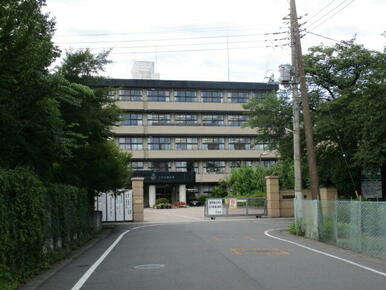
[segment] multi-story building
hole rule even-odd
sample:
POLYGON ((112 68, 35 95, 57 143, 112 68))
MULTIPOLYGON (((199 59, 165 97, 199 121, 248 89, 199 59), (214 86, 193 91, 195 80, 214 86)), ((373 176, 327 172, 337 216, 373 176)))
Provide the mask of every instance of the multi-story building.
POLYGON ((264 98, 267 93, 274 92, 278 89, 278 84, 268 83, 189 81, 122 79, 106 79, 102 85, 113 88, 109 93, 112 98, 116 98, 118 106, 124 110, 120 124, 114 130, 117 142, 122 149, 132 153, 132 167, 136 176, 145 176, 145 204, 152 206, 156 198, 167 197, 171 202, 188 200, 210 192, 211 188, 230 173, 232 169, 243 165, 252 166, 262 165, 267 166, 276 161, 277 156, 263 143, 255 143, 256 130, 242 126, 249 119, 242 106, 251 98, 264 98))

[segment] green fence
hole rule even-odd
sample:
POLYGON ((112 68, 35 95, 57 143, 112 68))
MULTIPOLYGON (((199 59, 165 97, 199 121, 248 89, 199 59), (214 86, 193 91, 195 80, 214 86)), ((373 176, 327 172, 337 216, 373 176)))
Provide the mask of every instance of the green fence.
POLYGON ((295 212, 295 227, 298 234, 315 239, 344 248, 376 257, 386 259, 386 202, 348 201, 344 201, 294 200, 295 212))

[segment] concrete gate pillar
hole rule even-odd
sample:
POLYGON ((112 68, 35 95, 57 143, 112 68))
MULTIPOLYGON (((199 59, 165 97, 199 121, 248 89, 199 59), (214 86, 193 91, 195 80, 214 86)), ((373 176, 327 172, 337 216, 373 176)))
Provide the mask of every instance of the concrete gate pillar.
POLYGON ((180 186, 179 184, 179 201, 181 202, 185 202, 186 204, 186 186, 185 184, 181 184, 180 186))
POLYGON ((133 205, 133 221, 135 222, 139 222, 144 221, 144 189, 143 191, 144 183, 144 178, 142 177, 134 177, 131 179, 132 183, 133 205))
POLYGON ((153 207, 155 205, 156 199, 156 186, 154 185, 150 185, 149 188, 149 207, 153 207))
POLYGON ((266 179, 267 203, 267 216, 272 217, 279 217, 281 216, 280 203, 280 196, 279 181, 279 177, 275 176, 266 176, 265 179, 266 179))

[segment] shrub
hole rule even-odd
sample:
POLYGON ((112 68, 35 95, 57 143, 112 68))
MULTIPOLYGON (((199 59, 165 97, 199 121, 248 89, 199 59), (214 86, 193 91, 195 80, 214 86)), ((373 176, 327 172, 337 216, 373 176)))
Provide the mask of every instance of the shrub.
POLYGON ((199 201, 200 205, 205 205, 206 198, 207 199, 211 197, 207 195, 202 195, 199 197, 199 201))
POLYGON ((170 203, 168 199, 166 198, 160 198, 156 200, 155 204, 170 203))
POLYGON ((169 203, 159 203, 155 205, 154 208, 157 209, 168 209, 172 208, 172 205, 169 203))
POLYGON ((19 282, 46 267, 48 263, 62 257, 72 249, 89 238, 92 231, 90 224, 90 209, 92 205, 87 191, 69 185, 55 184, 45 185, 31 169, 21 167, 13 170, 0 170, 0 289, 15 289, 19 282))

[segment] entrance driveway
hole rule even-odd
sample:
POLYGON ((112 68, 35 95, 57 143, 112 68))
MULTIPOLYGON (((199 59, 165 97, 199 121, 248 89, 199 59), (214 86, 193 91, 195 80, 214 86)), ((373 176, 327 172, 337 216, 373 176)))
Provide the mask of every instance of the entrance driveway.
POLYGON ((186 208, 162 209, 144 208, 144 216, 145 222, 155 223, 182 222, 203 221, 209 219, 204 217, 204 207, 190 207, 186 208))
MULTIPOLYGON (((162 209, 144 208, 144 218, 145 222, 154 223, 168 223, 185 222, 204 221, 208 221, 211 219, 204 216, 204 206, 198 207, 179 208, 169 209, 162 209)), ((231 216, 229 217, 217 217, 216 220, 228 221, 233 220, 256 220, 256 216, 231 216)))

